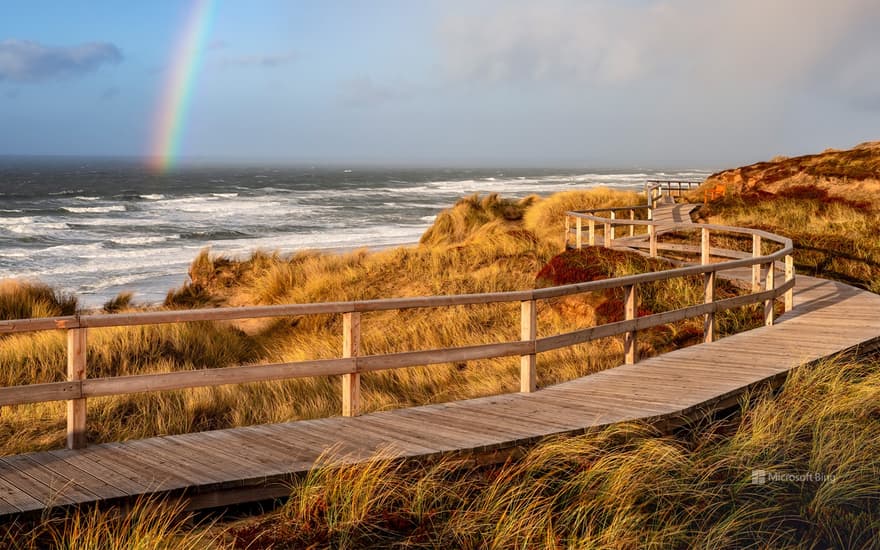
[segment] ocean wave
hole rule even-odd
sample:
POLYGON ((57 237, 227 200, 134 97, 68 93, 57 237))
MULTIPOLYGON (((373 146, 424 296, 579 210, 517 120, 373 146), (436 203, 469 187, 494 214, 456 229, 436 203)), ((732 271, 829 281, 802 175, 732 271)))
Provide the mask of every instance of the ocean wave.
POLYGON ((137 196, 141 199, 148 200, 152 200, 152 201, 165 199, 167 197, 163 194, 142 194, 137 196))
POLYGON ((89 207, 60 207, 64 210, 73 213, 101 213, 118 212, 127 211, 124 205, 112 205, 111 206, 89 207))
POLYGON ((87 196, 76 196, 75 198, 76 200, 87 201, 93 201, 101 199, 99 198, 101 197, 87 196))
POLYGON ((59 191, 53 192, 49 192, 48 195, 53 196, 57 196, 74 195, 85 192, 83 189, 65 189, 59 191))
POLYGON ((172 235, 156 236, 126 237, 111 238, 109 242, 119 245, 137 245, 156 244, 165 242, 172 240, 180 239, 182 235, 176 234, 172 235))
POLYGON ((229 192, 225 193, 211 193, 212 196, 220 198, 234 198, 239 196, 240 195, 236 192, 229 192))

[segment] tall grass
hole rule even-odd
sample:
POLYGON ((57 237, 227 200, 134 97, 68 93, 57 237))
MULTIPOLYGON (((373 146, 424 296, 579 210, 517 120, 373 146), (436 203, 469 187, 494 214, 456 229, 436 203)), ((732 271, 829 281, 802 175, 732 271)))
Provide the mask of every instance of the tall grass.
POLYGON ((744 400, 738 418, 702 423, 674 436, 660 436, 649 426, 638 424, 619 425, 586 436, 554 440, 531 449, 523 459, 495 467, 482 468, 449 459, 412 468, 380 456, 372 462, 354 466, 327 463, 294 485, 290 502, 278 513, 230 530, 232 541, 255 548, 284 547, 530 548, 722 548, 745 547, 804 548, 871 548, 880 538, 880 485, 876 473, 876 455, 880 451, 878 403, 880 396, 880 366, 875 362, 827 364, 795 371, 777 396, 761 390, 744 400), (752 484, 752 471, 765 469, 769 478, 765 485, 752 484), (805 476, 810 473, 821 480, 773 480, 774 475, 805 476))
POLYGON ((793 240, 795 264, 800 273, 838 280, 878 293, 880 289, 880 242, 877 238, 877 229, 880 225, 880 212, 873 203, 854 203, 844 199, 831 197, 822 189, 797 189, 776 195, 755 193, 729 196, 722 200, 713 202, 702 209, 701 213, 705 220, 713 223, 758 228, 786 235, 793 240))
POLYGON ((0 320, 10 320, 41 317, 47 317, 71 315, 77 311, 77 301, 76 297, 53 289, 42 283, 13 280, 0 281, 0 320))
MULTIPOLYGON (((468 197, 441 215, 421 245, 374 252, 360 250, 345 254, 301 252, 286 256, 258 251, 242 261, 202 252, 190 267, 190 282, 172 294, 168 307, 203 305, 238 305, 318 302, 412 296, 509 291, 642 272, 662 267, 639 256, 596 248, 559 255, 562 226, 545 238, 538 235, 547 228, 544 219, 568 209, 581 209, 638 200, 635 196, 595 190, 565 193, 544 199, 507 200, 496 196, 468 197), (572 268, 563 281, 553 268, 572 268)), ((98 377, 340 357, 341 351, 341 315, 314 315, 278 319, 211 323, 191 323, 89 330, 88 377, 98 377)), ((338 378, 316 378, 94 399, 89 401, 89 441, 101 442, 261 423, 332 416, 342 410, 338 378)), ((371 355, 517 340, 519 336, 519 304, 483 305, 367 313, 362 316, 361 353, 371 355)), ((366 412, 518 391, 519 375, 518 358, 500 358, 370 373, 362 376, 362 408, 366 412)), ((0 337, 0 385, 6 386, 65 380, 65 336, 58 331, 0 337)), ((0 418, 0 455, 62 446, 65 421, 61 402, 10 407, 0 418)), ((539 337, 623 318, 622 294, 612 291, 560 298, 538 304, 539 337)), ((539 355, 538 384, 544 386, 615 366, 622 361, 622 347, 617 337, 539 355)), ((641 314, 664 311, 701 302, 701 280, 685 278, 643 287, 641 314)), ((701 323, 695 320, 650 330, 639 341, 642 357, 700 341, 701 323)), ((738 328, 761 319, 732 314, 738 328)), ((133 307, 124 297, 109 307, 133 307)), ((736 290, 719 283, 719 295, 736 290)))
POLYGON ((104 509, 93 507, 70 510, 59 516, 48 516, 37 522, 20 521, 10 524, 0 525, 0 549, 42 550, 47 548, 62 550, 198 550, 217 545, 218 540, 203 528, 193 529, 192 516, 183 512, 183 502, 166 503, 143 498, 128 508, 118 507, 104 509))

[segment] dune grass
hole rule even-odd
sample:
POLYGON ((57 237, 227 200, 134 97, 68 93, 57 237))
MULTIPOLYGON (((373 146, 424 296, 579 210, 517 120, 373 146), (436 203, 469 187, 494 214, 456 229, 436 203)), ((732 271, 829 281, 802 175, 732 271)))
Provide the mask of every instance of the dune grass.
POLYGON ((793 187, 777 194, 755 193, 732 195, 703 207, 700 214, 707 222, 763 229, 791 237, 795 248, 794 258, 798 272, 841 281, 876 293, 880 292, 880 241, 877 237, 877 229, 880 225, 880 212, 875 201, 853 201, 829 195, 826 190, 810 187, 793 187))
POLYGON ((880 536, 880 487, 875 460, 880 452, 880 362, 876 360, 826 362, 794 371, 779 392, 760 390, 743 397, 738 415, 705 421, 670 435, 660 435, 650 426, 638 423, 620 424, 582 436, 551 439, 528 450, 523 457, 499 465, 481 466, 467 460, 448 458, 420 464, 399 462, 379 453, 374 460, 353 466, 342 464, 340 455, 327 455, 309 475, 292 484, 290 500, 275 512, 222 525, 195 525, 178 504, 144 501, 127 510, 86 508, 32 522, 22 521, 0 526, 0 548, 211 548, 215 549, 326 548, 723 548, 762 547, 798 549, 829 548, 873 548, 880 536), (765 484, 752 482, 755 470, 765 471, 765 484))
POLYGON ((660 436, 647 425, 622 424, 581 437, 554 440, 529 450, 524 458, 496 467, 480 467, 449 459, 416 467, 380 457, 366 464, 339 467, 331 460, 294 485, 290 501, 277 513, 230 528, 219 543, 251 548, 295 547, 422 548, 728 548, 750 546, 782 548, 868 548, 880 538, 880 483, 876 475, 876 455, 880 452, 878 402, 880 395, 880 370, 876 362, 826 364, 795 371, 777 396, 762 391, 744 400, 738 417, 700 424, 674 435, 660 436), (774 480, 773 476, 809 474, 821 480, 774 480), (765 485, 752 484, 752 471, 765 470, 769 476, 765 485))
MULTIPOLYGON (((642 272, 664 267, 639 256, 597 248, 560 254, 565 210, 639 202, 636 195, 599 189, 515 200, 502 199, 496 195, 466 197, 440 215, 419 246, 335 254, 306 251, 287 256, 259 251, 240 261, 203 251, 190 266, 190 282, 169 294, 165 308, 319 302, 413 296, 509 291, 642 272)), ((341 351, 341 315, 313 315, 277 319, 216 323, 205 322, 89 330, 88 377, 99 377, 340 357, 341 351)), ((89 442, 103 442, 262 423, 332 416, 341 411, 341 393, 337 377, 324 377, 285 381, 89 399, 89 442)), ((362 318, 362 353, 369 355, 518 340, 519 336, 519 303, 365 313, 362 318)), ((518 391, 519 361, 513 357, 410 368, 363 375, 362 408, 366 412, 518 391)), ((65 339, 61 331, 0 336, 0 386, 62 381, 66 372, 65 339)), ((6 408, 0 416, 0 455, 61 447, 64 439, 64 403, 47 403, 6 408)), ((549 300, 538 304, 539 337, 623 318, 623 302, 619 290, 549 300)), ((541 387, 614 366, 623 361, 620 338, 608 339, 539 355, 538 383, 541 387)), ((643 286, 641 313, 659 312, 701 302, 701 282, 693 277, 643 286)), ((648 330, 639 342, 643 357, 699 341, 702 322, 694 320, 648 330)), ((739 328, 760 322, 754 311, 747 309, 718 318, 722 327, 739 328)), ((104 305, 107 311, 135 311, 131 296, 122 295, 104 305)), ((26 311, 59 314, 64 310, 45 307, 26 311)), ((720 284, 718 294, 737 293, 737 289, 720 284)), ((14 296, 35 294, 15 286, 14 296)), ((35 286, 46 296, 51 289, 35 286)))
MULTIPOLYGON (((510 548, 661 548, 766 546, 791 548, 868 547, 880 536, 876 467, 879 379, 877 362, 828 364, 795 372, 778 396, 763 392, 743 401, 741 415, 663 437, 641 424, 621 425, 581 437, 553 440, 529 450, 523 459, 485 468, 449 459, 413 467, 383 457, 359 466, 340 466, 333 456, 293 487, 290 501, 278 512, 224 528, 194 529, 175 505, 156 505, 128 510, 84 510, 34 523, 4 526, 0 539, 24 541, 23 547, 102 547, 174 548, 182 547, 249 548, 307 547, 510 548), (834 481, 749 483, 754 468, 780 473, 833 475, 834 481)), ((512 201, 495 197, 468 197, 440 216, 418 247, 338 255, 304 252, 287 257, 261 251, 241 261, 203 253, 190 268, 191 283, 169 294, 165 307, 290 303, 522 289, 634 273, 657 268, 650 260, 596 248, 562 254, 562 211, 638 203, 639 199, 602 190, 512 201)), ((183 324, 133 329, 101 329, 90 335, 90 370, 109 375, 339 356, 341 320, 336 316, 311 316, 256 322, 183 324)), ((338 414, 338 380, 318 378, 89 400, 91 441, 105 441, 338 414)), ((364 315, 363 352, 379 353, 517 338, 516 307, 505 304, 364 315)), ((366 411, 516 391, 519 366, 514 358, 406 369, 363 376, 366 411)), ((63 379, 64 349, 60 333, 0 337, 0 362, 5 365, 3 385, 63 379)), ((0 455, 61 446, 63 434, 63 403, 6 408, 0 418, 0 455)), ((614 292, 549 301, 539 308, 539 327, 547 334, 620 318, 623 306, 614 292)), ((539 386, 618 365, 623 351, 617 338, 539 356, 539 386)), ((701 281, 685 279, 644 289, 641 315, 701 301, 701 281)), ((697 321, 657 328, 640 340, 643 356, 698 340, 697 321)), ((747 226, 749 207, 730 199, 712 206, 713 221, 747 226)), ((719 321, 724 330, 739 330, 760 322, 760 311, 748 308, 719 321)), ((787 218, 768 230, 790 234, 787 218)), ((29 314, 61 311, 33 305, 29 314)), ((853 279, 872 274, 850 267, 853 279)), ((825 211, 826 225, 840 212, 825 211)), ((877 227, 875 218, 864 217, 867 227, 877 227)), ((738 292, 721 284, 720 294, 738 292)))

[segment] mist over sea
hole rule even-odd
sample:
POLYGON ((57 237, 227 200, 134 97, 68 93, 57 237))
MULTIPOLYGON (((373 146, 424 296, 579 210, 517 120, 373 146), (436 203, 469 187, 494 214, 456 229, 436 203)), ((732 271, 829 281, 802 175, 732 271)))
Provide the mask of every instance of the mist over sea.
POLYGON ((133 291, 137 302, 161 302, 168 290, 183 283, 191 260, 205 247, 228 255, 243 255, 258 248, 286 253, 305 248, 346 248, 416 242, 438 213, 466 194, 497 192, 506 198, 601 186, 641 190, 646 179, 703 179, 709 173, 695 170, 667 171, 636 169, 629 170, 427 169, 317 167, 192 167, 157 175, 134 163, 50 158, 0 159, 0 279, 19 278, 39 280, 78 295, 85 306, 97 306, 123 290, 133 291))

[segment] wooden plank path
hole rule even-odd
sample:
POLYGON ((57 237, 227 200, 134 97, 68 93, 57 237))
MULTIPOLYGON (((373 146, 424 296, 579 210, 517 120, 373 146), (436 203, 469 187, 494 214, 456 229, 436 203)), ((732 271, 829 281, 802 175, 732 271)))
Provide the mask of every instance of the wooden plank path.
POLYGON ((622 421, 642 420, 667 428, 732 404, 747 389, 782 378, 795 367, 845 351, 877 345, 880 334, 880 296, 840 283, 799 275, 795 292, 795 308, 776 324, 625 365, 529 393, 510 394, 368 414, 352 418, 338 417, 152 438, 138 441, 94 445, 80 450, 55 450, 0 458, 0 516, 97 501, 124 501, 141 495, 156 494, 191 498, 190 506, 196 508, 286 495, 286 482, 308 471, 324 452, 333 452, 351 462, 366 460, 380 451, 401 458, 492 452, 533 444, 548 436, 578 434, 622 421))
POLYGON ((658 232, 662 232, 673 226, 684 224, 688 225, 693 224, 691 217, 691 213, 700 208, 701 204, 685 203, 678 204, 674 203, 660 203, 652 211, 652 218, 657 224, 657 228, 658 232))

